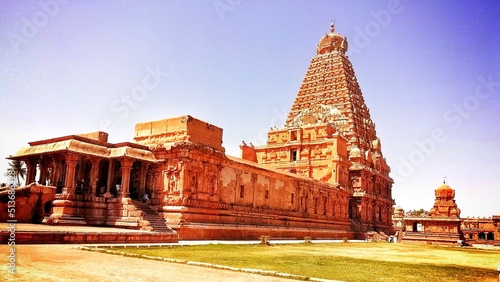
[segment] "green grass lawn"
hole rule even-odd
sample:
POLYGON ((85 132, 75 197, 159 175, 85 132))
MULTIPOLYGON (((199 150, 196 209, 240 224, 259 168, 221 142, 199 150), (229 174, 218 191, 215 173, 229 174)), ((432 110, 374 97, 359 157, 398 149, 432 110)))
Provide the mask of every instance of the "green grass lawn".
POLYGON ((278 244, 270 246, 260 245, 222 245, 183 246, 152 248, 128 248, 123 250, 129 253, 211 263, 241 268, 250 268, 276 271, 312 277, 350 281, 498 281, 497 267, 500 266, 500 251, 468 249, 455 247, 440 247, 429 245, 377 243, 345 243, 311 244, 304 243, 284 245, 278 244))

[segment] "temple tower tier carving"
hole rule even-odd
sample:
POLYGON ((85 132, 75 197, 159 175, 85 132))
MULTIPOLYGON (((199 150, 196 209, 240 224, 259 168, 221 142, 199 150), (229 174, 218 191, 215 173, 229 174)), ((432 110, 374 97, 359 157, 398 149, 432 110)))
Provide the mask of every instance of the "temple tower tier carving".
POLYGON ((245 144, 241 146, 243 158, 274 168, 333 184, 351 191, 349 216, 361 229, 391 231, 391 207, 394 203, 391 192, 393 181, 389 176, 390 168, 382 154, 381 141, 376 135, 375 124, 372 120, 355 75, 353 67, 346 54, 348 43, 345 37, 335 32, 333 23, 329 31, 321 38, 291 108, 283 128, 270 128, 266 145, 254 147, 245 144))

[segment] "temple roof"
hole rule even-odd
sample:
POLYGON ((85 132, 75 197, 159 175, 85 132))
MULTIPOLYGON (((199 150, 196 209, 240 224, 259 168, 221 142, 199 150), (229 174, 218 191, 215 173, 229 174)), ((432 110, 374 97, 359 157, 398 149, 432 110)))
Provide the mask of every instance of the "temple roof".
POLYGON ((105 158, 114 158, 127 157, 144 161, 153 162, 157 161, 152 152, 145 146, 127 142, 115 144, 105 142, 101 142, 93 139, 75 135, 70 135, 61 137, 31 142, 29 147, 22 148, 14 155, 9 156, 9 159, 22 159, 29 156, 34 156, 53 153, 61 153, 70 152, 105 158))
POLYGON ((317 47, 317 54, 322 54, 329 53, 333 51, 339 51, 343 53, 347 52, 348 46, 348 45, 347 41, 345 37, 335 32, 335 30, 333 22, 332 21, 330 29, 330 32, 324 35, 321 39, 317 47))
POLYGON ((435 197, 436 197, 433 208, 430 211, 430 215, 433 217, 439 216, 442 217, 459 217, 461 212, 456 203, 454 199, 455 195, 455 190, 448 185, 445 180, 442 185, 439 186, 435 191, 435 197))
POLYGON ((435 191, 435 194, 436 198, 454 198, 455 194, 455 190, 450 187, 449 185, 444 182, 443 184, 438 187, 435 191))
POLYGON ((317 48, 317 54, 313 57, 287 118, 285 127, 292 127, 297 126, 298 122, 303 122, 305 116, 312 112, 321 112, 321 119, 334 124, 338 132, 343 133, 349 140, 349 146, 358 147, 364 151, 372 149, 372 142, 378 139, 375 129, 375 125, 370 116, 369 110, 366 105, 352 65, 345 53, 347 49, 347 41, 345 37, 335 32, 335 28, 332 22, 330 31, 321 38, 317 48), (321 109, 331 109, 327 111, 321 109))

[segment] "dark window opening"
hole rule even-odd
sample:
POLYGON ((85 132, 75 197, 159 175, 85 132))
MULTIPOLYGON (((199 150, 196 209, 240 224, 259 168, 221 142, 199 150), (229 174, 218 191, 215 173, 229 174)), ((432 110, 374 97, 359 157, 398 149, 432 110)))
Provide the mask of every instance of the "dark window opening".
POLYGON ((241 185, 240 188, 240 198, 244 198, 244 185, 241 185))
POLYGON ((494 240, 494 234, 492 232, 488 232, 486 236, 486 239, 489 240, 494 240))

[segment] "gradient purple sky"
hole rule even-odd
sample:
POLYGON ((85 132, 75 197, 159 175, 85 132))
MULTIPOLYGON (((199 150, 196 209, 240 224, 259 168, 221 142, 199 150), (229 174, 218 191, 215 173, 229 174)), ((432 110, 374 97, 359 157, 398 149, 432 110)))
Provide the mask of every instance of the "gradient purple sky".
MULTIPOLYGON (((350 49, 348 53, 379 136, 394 179, 393 197, 403 209, 431 209, 435 190, 447 176, 449 186, 456 190, 456 200, 464 216, 489 216, 500 213, 500 19, 500 1, 256 1, 234 0, 200 1, 108 1, 35 1, 0 1, 0 127, 1 137, 0 156, 4 158, 35 140, 99 130, 108 131, 111 142, 132 141, 135 123, 189 114, 224 129, 224 145, 228 154, 239 156, 239 144, 242 139, 259 145, 265 143, 267 130, 274 125, 281 127, 295 97, 320 38, 327 32, 332 18, 336 23, 336 31, 348 38, 350 49), (148 88, 144 93, 133 92, 143 86, 146 79, 148 88)), ((0 161, 1 183, 9 161, 0 161)))

